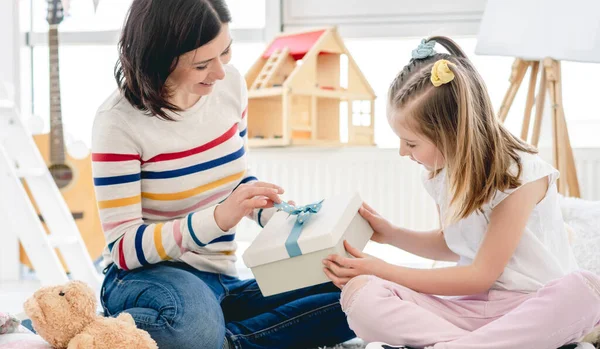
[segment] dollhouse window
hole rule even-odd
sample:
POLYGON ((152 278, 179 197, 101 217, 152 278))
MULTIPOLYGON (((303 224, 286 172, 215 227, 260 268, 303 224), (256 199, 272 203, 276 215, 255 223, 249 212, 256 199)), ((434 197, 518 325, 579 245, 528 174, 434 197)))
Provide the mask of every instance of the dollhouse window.
POLYGON ((339 120, 340 124, 340 142, 343 143, 348 143, 349 137, 348 112, 349 104, 347 101, 344 101, 340 102, 340 116, 339 120))
POLYGON ((348 60, 348 56, 345 54, 341 54, 340 57, 340 87, 343 89, 348 89, 348 79, 349 71, 348 60))
POLYGON ((360 100, 358 101, 353 101, 352 106, 352 126, 371 126, 371 101, 365 100, 360 100))

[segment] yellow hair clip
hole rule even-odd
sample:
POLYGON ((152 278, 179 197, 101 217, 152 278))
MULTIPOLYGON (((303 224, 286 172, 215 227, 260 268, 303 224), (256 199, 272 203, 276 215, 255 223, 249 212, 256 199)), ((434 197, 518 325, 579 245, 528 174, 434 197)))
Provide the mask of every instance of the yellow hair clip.
POLYGON ((452 63, 447 60, 441 59, 436 61, 433 66, 431 72, 431 81, 434 86, 438 87, 449 82, 453 80, 455 76, 447 65, 452 63))

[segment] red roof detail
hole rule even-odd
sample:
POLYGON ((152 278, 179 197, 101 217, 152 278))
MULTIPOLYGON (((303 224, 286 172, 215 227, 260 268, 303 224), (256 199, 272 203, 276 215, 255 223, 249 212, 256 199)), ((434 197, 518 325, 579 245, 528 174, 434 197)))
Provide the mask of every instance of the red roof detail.
POLYGON ((277 38, 264 53, 262 57, 266 59, 277 49, 281 49, 287 46, 289 48, 291 56, 296 60, 302 59, 306 53, 310 50, 325 31, 326 30, 313 31, 315 32, 302 33, 294 35, 288 35, 277 38))

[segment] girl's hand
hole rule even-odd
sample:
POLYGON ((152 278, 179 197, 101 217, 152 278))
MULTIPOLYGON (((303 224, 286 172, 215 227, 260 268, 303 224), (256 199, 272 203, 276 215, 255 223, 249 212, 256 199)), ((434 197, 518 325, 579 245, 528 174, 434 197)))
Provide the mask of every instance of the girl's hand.
POLYGON ((215 220, 220 229, 224 231, 228 231, 237 225, 242 218, 251 214, 254 209, 261 208, 272 208, 274 203, 282 203, 279 197, 284 191, 280 186, 265 182, 255 181, 239 185, 225 201, 220 204, 215 208, 214 215, 215 220))
POLYGON ((344 241, 344 247, 350 254, 357 258, 348 258, 337 255, 330 255, 322 262, 325 266, 324 271, 328 278, 340 289, 351 279, 359 275, 375 275, 377 271, 382 269, 383 266, 388 263, 381 260, 363 253, 350 245, 347 241, 344 241))
POLYGON ((394 233, 394 226, 387 220, 381 216, 372 208, 368 204, 364 203, 359 210, 360 215, 369 223, 371 227, 374 231, 374 233, 370 240, 380 243, 389 243, 394 233))

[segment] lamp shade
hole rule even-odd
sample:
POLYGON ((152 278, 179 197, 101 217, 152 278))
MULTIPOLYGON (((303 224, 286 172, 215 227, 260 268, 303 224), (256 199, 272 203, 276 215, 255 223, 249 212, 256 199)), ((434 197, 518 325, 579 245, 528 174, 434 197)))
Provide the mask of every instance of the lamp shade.
POLYGON ((516 57, 528 60, 541 60, 548 57, 559 60, 600 63, 600 0, 488 0, 480 26, 475 53, 483 55, 492 55, 516 57))

